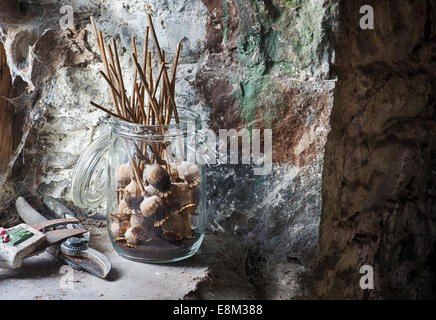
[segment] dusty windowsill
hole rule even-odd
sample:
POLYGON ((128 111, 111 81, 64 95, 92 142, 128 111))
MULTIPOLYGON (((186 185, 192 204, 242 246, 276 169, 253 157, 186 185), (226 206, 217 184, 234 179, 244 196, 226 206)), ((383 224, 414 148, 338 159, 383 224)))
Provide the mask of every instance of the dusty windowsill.
POLYGON ((195 258, 169 265, 159 265, 145 264, 129 261, 120 257, 113 249, 107 237, 106 228, 91 228, 92 236, 92 246, 104 253, 111 259, 113 269, 109 280, 103 280, 86 272, 73 270, 56 261, 52 256, 47 253, 26 259, 22 268, 11 272, 0 270, 0 299, 34 299, 38 300, 63 299, 121 299, 125 300, 132 299, 179 299, 196 289, 197 285, 208 276, 208 264, 202 259, 195 258))
POLYGON ((47 253, 27 259, 21 269, 13 271, 0 270, 0 299, 67 300, 75 299, 82 300, 91 300, 120 299, 124 300, 137 299, 250 299, 258 298, 261 290, 263 298, 274 299, 291 299, 304 294, 299 275, 304 271, 304 267, 297 263, 285 264, 276 270, 274 279, 263 279, 260 273, 259 278, 265 287, 259 288, 253 278, 248 279, 246 275, 247 267, 244 257, 246 248, 238 246, 237 240, 223 234, 208 233, 199 252, 192 258, 176 263, 165 265, 142 264, 121 258, 113 249, 107 237, 106 228, 88 227, 92 233, 92 247, 108 255, 112 262, 113 270, 109 280, 103 280, 83 271, 76 271, 64 266, 47 253))

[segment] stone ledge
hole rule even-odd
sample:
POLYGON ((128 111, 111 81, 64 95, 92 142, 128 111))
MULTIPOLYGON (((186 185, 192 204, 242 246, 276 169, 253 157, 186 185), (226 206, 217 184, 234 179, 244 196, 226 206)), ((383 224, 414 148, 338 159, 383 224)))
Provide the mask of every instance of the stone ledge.
POLYGON ((109 280, 103 280, 83 271, 72 270, 57 261, 47 253, 26 259, 21 269, 13 271, 0 270, 0 300, 17 299, 32 300, 130 300, 137 299, 142 300, 209 299, 246 300, 259 298, 276 299, 294 299, 305 294, 301 276, 306 267, 294 261, 275 264, 273 272, 270 268, 265 268, 265 257, 253 251, 236 239, 221 233, 208 233, 200 250, 195 256, 187 260, 165 265, 142 264, 121 258, 113 249, 107 237, 106 228, 88 226, 92 233, 91 241, 92 247, 108 255, 112 262, 113 269, 109 280))
POLYGON ((52 256, 46 253, 26 259, 21 269, 10 272, 4 270, 0 270, 0 299, 68 300, 75 299, 79 300, 116 299, 128 300, 133 299, 180 299, 197 288, 198 284, 208 276, 207 260, 197 257, 173 264, 161 265, 145 264, 129 261, 120 257, 114 250, 107 237, 106 228, 90 228, 92 233, 92 247, 104 252, 111 260, 113 269, 109 280, 103 280, 84 271, 73 270, 56 261, 52 256))

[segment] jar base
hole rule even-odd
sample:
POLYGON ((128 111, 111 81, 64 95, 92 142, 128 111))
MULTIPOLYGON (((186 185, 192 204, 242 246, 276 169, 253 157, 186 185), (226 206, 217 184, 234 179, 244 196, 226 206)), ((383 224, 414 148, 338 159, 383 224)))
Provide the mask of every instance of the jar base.
POLYGON ((171 263, 187 259, 197 253, 202 243, 205 234, 194 233, 194 239, 190 240, 184 240, 184 243, 176 245, 163 240, 155 244, 151 244, 139 245, 134 248, 130 247, 125 244, 121 244, 113 239, 109 232, 109 237, 116 252, 122 257, 128 260, 144 263, 156 264, 171 263))

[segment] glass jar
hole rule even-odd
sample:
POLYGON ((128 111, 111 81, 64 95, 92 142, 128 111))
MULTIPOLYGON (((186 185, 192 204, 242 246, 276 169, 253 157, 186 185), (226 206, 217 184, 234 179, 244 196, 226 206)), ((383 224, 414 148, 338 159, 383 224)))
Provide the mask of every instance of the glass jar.
POLYGON ((134 261, 157 263, 173 262, 190 257, 198 251, 204 236, 206 220, 206 191, 205 166, 196 162, 196 132, 202 127, 199 117, 190 111, 180 115, 180 123, 166 126, 136 124, 113 118, 109 120, 110 132, 93 142, 79 160, 73 173, 72 184, 73 201, 77 206, 89 209, 99 207, 105 200, 106 206, 108 233, 114 248, 121 256, 134 261))

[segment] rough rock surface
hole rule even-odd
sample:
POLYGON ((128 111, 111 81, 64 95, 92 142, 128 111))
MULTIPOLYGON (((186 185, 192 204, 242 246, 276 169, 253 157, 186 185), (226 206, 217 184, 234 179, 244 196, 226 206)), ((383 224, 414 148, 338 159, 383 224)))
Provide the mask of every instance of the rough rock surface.
POLYGON ((238 235, 248 242, 256 241, 266 256, 273 252, 283 259, 293 257, 307 263, 315 257, 317 246, 319 217, 321 209, 321 176, 324 147, 329 128, 329 119, 333 98, 334 80, 330 76, 329 64, 334 55, 328 44, 329 33, 335 26, 336 6, 333 1, 204 1, 209 13, 205 46, 207 54, 196 76, 195 86, 200 97, 210 109, 209 124, 214 131, 221 128, 273 128, 273 160, 277 165, 272 175, 260 177, 252 175, 252 168, 248 166, 222 166, 210 170, 210 188, 211 228, 238 235))
POLYGON ((362 31, 359 27, 359 8, 363 3, 359 1, 342 1, 340 9, 341 29, 336 38, 337 56, 336 68, 339 76, 337 90, 331 120, 332 129, 326 147, 323 181, 323 207, 320 230, 320 260, 315 291, 318 296, 326 298, 400 298, 405 299, 434 298, 436 293, 435 279, 436 263, 435 257, 436 221, 435 198, 436 143, 435 124, 436 106, 435 99, 436 79, 435 75, 436 29, 436 6, 433 1, 402 1, 400 7, 397 1, 364 1, 375 9, 375 30, 362 31), (374 266, 375 290, 362 290, 359 285, 359 268, 365 264, 374 266))
POLYGON ((304 261, 312 260, 316 252, 317 232, 321 207, 321 177, 324 146, 329 128, 329 117, 332 104, 334 83, 331 79, 329 65, 334 56, 328 40, 330 29, 334 27, 336 8, 334 1, 305 0, 301 1, 274 0, 270 1, 210 1, 186 0, 174 2, 163 0, 88 1, 76 0, 74 4, 75 29, 63 31, 58 27, 59 8, 54 1, 46 1, 52 10, 47 12, 40 6, 30 6, 31 17, 43 15, 44 24, 36 18, 26 20, 27 24, 17 25, 8 21, 2 24, 5 42, 13 76, 33 90, 30 96, 25 94, 15 101, 16 105, 30 104, 28 127, 32 129, 21 157, 22 179, 29 182, 19 187, 20 191, 29 187, 41 194, 48 194, 69 201, 72 169, 79 156, 99 132, 101 112, 88 105, 90 98, 104 105, 111 104, 104 81, 96 72, 102 68, 88 16, 93 14, 106 39, 114 35, 120 47, 123 73, 133 69, 129 56, 131 34, 138 38, 138 51, 141 52, 143 31, 146 24, 144 5, 151 5, 159 39, 171 60, 176 41, 184 39, 176 97, 178 104, 200 111, 212 128, 273 128, 273 160, 278 163, 272 176, 258 177, 252 176, 252 166, 219 167, 210 169, 209 179, 210 229, 237 235, 245 241, 254 241, 262 248, 261 252, 276 253, 283 259, 294 257, 304 261), (19 41, 21 50, 17 52, 13 51, 19 41), (287 169, 277 169, 285 164, 287 169))
MULTIPOLYGON (((429 0, 402 1, 401 6, 394 0, 223 0, 149 0, 74 1, 75 29, 62 31, 59 27, 59 4, 53 0, 35 2, 4 0, 0 3, 0 41, 4 44, 16 96, 9 101, 16 107, 16 126, 21 135, 15 142, 9 163, 15 163, 16 180, 2 186, 0 209, 2 222, 13 223, 7 204, 16 192, 47 194, 69 201, 72 169, 80 155, 100 131, 102 113, 89 106, 90 98, 104 105, 111 104, 105 83, 97 73, 102 67, 88 17, 94 15, 107 40, 113 35, 119 45, 123 72, 132 70, 129 53, 131 35, 135 35, 141 53, 143 31, 146 24, 144 5, 151 5, 160 42, 171 60, 177 40, 184 39, 176 97, 178 104, 199 111, 212 129, 273 128, 273 169, 271 176, 253 176, 252 166, 234 165, 221 166, 209 169, 209 228, 240 241, 236 249, 225 257, 229 261, 236 256, 243 265, 238 280, 244 297, 292 298, 296 290, 305 295, 294 276, 315 260, 318 244, 318 226, 322 210, 319 244, 319 264, 314 274, 314 292, 321 298, 435 298, 436 239, 435 172, 436 168, 435 101, 436 4, 429 0), (376 290, 364 291, 359 287, 359 268, 365 264, 374 266, 376 290), (360 30, 359 8, 365 4, 373 5, 375 12, 375 30, 360 30)), ((200 290, 196 296, 209 296, 205 292, 200 290)))

